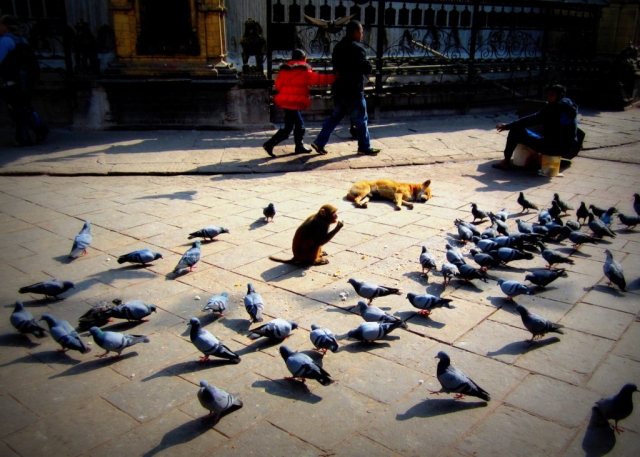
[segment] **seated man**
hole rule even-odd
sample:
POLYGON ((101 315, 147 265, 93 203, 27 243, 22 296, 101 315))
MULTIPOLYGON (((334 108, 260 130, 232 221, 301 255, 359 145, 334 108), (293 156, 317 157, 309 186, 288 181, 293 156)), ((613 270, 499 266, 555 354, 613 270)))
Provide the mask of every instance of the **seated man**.
POLYGON ((516 147, 519 143, 527 146, 544 155, 572 158, 576 155, 579 148, 579 141, 577 135, 577 119, 578 107, 570 99, 565 97, 565 88, 560 85, 552 85, 547 88, 547 103, 543 109, 531 115, 523 117, 511 123, 496 125, 496 129, 500 132, 505 130, 509 131, 504 152, 504 159, 500 162, 492 165, 493 168, 508 170, 510 166, 511 158, 516 147), (538 125, 542 125, 542 133, 538 134, 526 128, 538 125))

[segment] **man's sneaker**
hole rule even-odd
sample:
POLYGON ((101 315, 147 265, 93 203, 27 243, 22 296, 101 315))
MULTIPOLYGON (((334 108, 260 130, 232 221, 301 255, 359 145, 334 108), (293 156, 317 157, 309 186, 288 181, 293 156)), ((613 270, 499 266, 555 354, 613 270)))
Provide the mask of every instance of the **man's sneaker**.
POLYGON ((375 148, 371 148, 367 150, 358 150, 357 153, 359 155, 364 155, 377 156, 380 151, 380 149, 375 148))
POLYGON ((317 145, 315 142, 314 143, 313 141, 310 145, 318 154, 323 155, 325 155, 329 152, 322 146, 317 145))
POLYGON ((275 157, 273 150, 275 145, 271 144, 273 143, 269 141, 266 141, 262 146, 265 151, 272 157, 275 157))
POLYGON ((313 152, 312 149, 308 148, 303 144, 305 143, 300 143, 295 146, 294 154, 302 154, 309 153, 313 152))

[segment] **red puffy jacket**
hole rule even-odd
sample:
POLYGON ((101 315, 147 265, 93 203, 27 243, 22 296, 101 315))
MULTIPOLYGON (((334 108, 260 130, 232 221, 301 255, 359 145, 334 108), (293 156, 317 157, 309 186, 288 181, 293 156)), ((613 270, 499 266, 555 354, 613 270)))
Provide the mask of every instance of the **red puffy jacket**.
POLYGON ((310 86, 323 86, 332 84, 335 80, 334 74, 321 74, 314 72, 310 66, 304 61, 296 61, 292 60, 281 66, 279 74, 275 82, 275 86, 278 92, 273 101, 279 106, 286 109, 299 110, 304 110, 308 109, 311 103, 309 92, 310 86))

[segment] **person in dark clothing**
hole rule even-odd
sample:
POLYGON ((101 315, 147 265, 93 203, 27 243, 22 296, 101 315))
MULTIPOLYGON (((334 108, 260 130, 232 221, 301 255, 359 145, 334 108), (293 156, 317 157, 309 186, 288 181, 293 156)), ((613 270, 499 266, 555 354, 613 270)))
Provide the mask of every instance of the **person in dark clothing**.
POLYGON ((27 42, 18 32, 19 21, 13 16, 5 15, 0 18, 0 84, 4 85, 2 92, 7 103, 9 114, 16 126, 14 146, 28 146, 33 144, 30 134, 30 129, 34 130, 36 142, 44 141, 50 129, 31 105, 31 96, 37 75, 30 74, 20 67, 19 57, 17 53, 18 46, 28 46, 27 42))
POLYGON ((335 47, 332 55, 333 69, 338 76, 332 87, 334 102, 334 110, 330 117, 325 120, 321 130, 311 147, 320 154, 327 154, 325 147, 332 132, 345 115, 349 116, 355 126, 357 135, 359 155, 376 155, 381 151, 371 147, 368 126, 368 119, 366 103, 364 96, 364 82, 367 75, 373 72, 372 64, 366 59, 366 52, 360 44, 363 34, 363 28, 360 22, 353 20, 346 25, 346 35, 335 47))
POLYGON ((504 160, 491 166, 494 168, 506 170, 510 168, 510 161, 517 144, 523 144, 543 155, 556 156, 564 156, 567 152, 579 148, 579 142, 577 136, 577 122, 578 106, 565 96, 565 88, 561 85, 552 85, 547 88, 547 104, 542 110, 529 116, 523 117, 511 123, 495 125, 499 133, 505 130, 509 131, 504 152, 504 160), (538 134, 526 128, 538 125, 542 125, 542 133, 538 134))

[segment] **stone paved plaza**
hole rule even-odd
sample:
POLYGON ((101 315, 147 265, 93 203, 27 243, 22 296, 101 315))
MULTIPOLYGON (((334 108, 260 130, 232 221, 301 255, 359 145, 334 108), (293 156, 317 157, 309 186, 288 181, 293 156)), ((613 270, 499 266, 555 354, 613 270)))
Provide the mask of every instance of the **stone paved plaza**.
POLYGON ((616 434, 591 413, 595 400, 618 392, 624 382, 640 382, 640 230, 625 230, 616 219, 612 226, 618 236, 574 251, 568 242, 548 245, 574 258, 575 264, 566 266, 568 275, 532 296, 518 296, 516 302, 566 327, 564 334, 527 345, 528 332, 496 283, 497 277, 522 281, 526 273, 546 266, 541 256, 489 270, 490 281, 465 284, 456 278, 445 288, 439 271, 423 278, 418 258, 423 244, 443 263, 447 241, 467 254, 472 246, 459 246, 453 222, 457 217, 471 222, 471 201, 486 210, 510 210, 509 227, 515 232, 515 219, 537 221, 536 213, 521 214, 516 199, 520 190, 541 207, 548 207, 555 191, 576 207, 583 201, 632 214, 633 193, 640 191, 640 165, 578 157, 562 178, 547 179, 519 172, 508 174, 492 169, 486 159, 381 169, 351 168, 284 173, 177 176, 0 176, 0 273, 3 295, 0 335, 0 456, 214 455, 219 456, 564 456, 634 456, 640 446, 640 408, 620 424, 625 433, 616 434), (248 339, 250 325, 242 302, 251 281, 265 300, 265 321, 280 317, 300 324, 284 345, 311 355, 310 326, 315 323, 341 335, 363 322, 354 309, 358 299, 347 281, 349 277, 401 288, 404 294, 375 299, 374 304, 407 321, 409 330, 398 329, 382 341, 369 345, 342 339, 340 352, 314 356, 337 382, 329 386, 292 381, 278 350, 280 342, 248 339), (104 329, 147 335, 151 341, 125 350, 121 359, 96 359, 100 351, 87 332, 80 334, 94 348, 90 354, 58 353, 54 340, 21 337, 8 323, 14 302, 20 299, 37 319, 46 312, 73 324, 92 304, 116 298, 144 300, 159 307, 145 324, 115 321, 104 329), (270 261, 268 255, 288 257, 295 227, 326 202, 336 206, 345 226, 326 247, 331 264, 303 269, 270 261), (343 197, 354 181, 384 177, 411 182, 432 181, 433 199, 410 210, 395 211, 389 202, 370 202, 368 210, 357 209, 343 197), (431 395, 428 390, 438 390, 435 354, 444 349, 458 367, 492 395, 489 403, 470 397, 455 401, 452 394, 431 395), (207 330, 243 357, 241 364, 197 363, 200 354, 189 341, 187 321, 198 316, 207 330), (240 396, 245 406, 222 418, 215 427, 200 419, 206 412, 195 397, 200 379, 240 396), (172 269, 189 246, 188 233, 214 223, 230 229, 215 241, 202 243, 202 258, 194 272, 175 278, 172 269), (18 288, 53 276, 77 284, 58 301, 18 293, 18 288), (429 319, 416 314, 404 295, 425 292, 453 299, 454 309, 436 309, 429 319), (607 248, 624 267, 628 292, 606 286, 602 268, 607 248), (145 246, 165 256, 146 268, 117 264, 116 257, 145 246), (93 242, 86 255, 72 262, 67 258, 73 239, 87 219, 93 226, 93 242), (209 296, 228 291, 231 307, 220 320, 201 311, 209 296), (264 224, 261 209, 272 201, 278 211, 273 223, 264 224))

